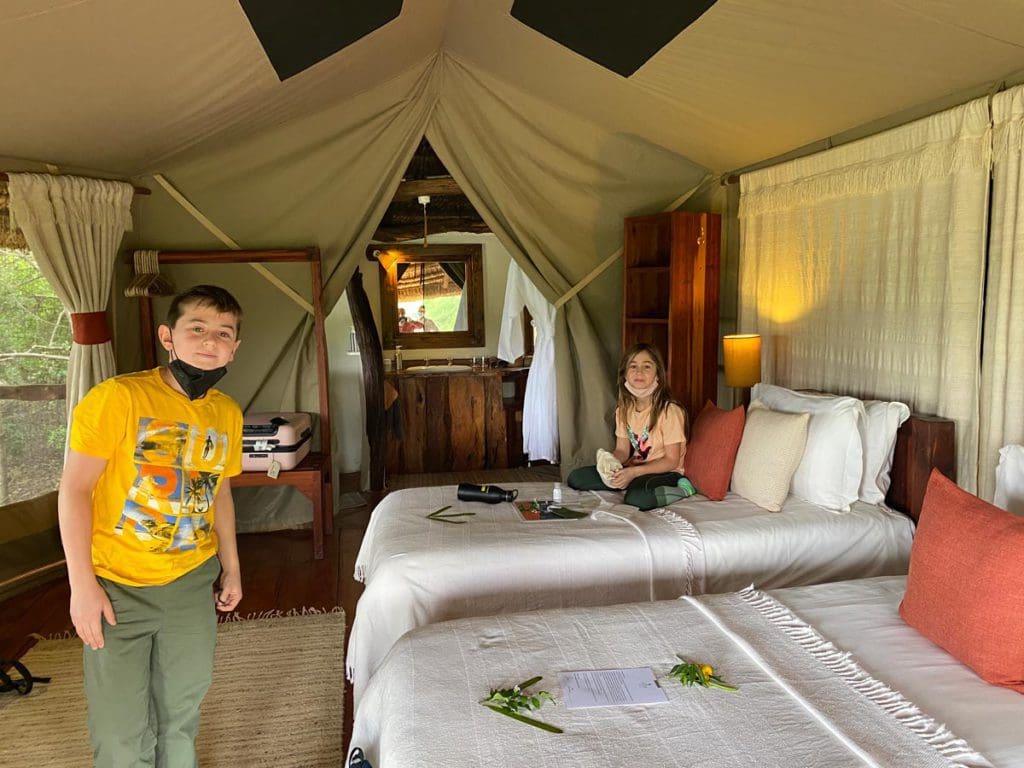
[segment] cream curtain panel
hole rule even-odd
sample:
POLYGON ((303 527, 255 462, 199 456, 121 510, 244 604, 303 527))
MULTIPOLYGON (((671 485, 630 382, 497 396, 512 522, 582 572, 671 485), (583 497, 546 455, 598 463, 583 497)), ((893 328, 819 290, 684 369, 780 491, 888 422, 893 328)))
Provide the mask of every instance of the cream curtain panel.
POLYGON ((993 178, 984 334, 982 347, 981 414, 979 442, 979 493, 989 501, 994 497, 999 451, 1004 445, 1024 443, 1024 85, 994 95, 992 103, 993 133, 993 178))
POLYGON ((976 490, 981 324, 989 164, 991 149, 987 99, 980 100, 842 147, 741 177, 740 331, 762 334, 764 380, 776 384, 903 400, 916 411, 936 414, 956 420, 958 481, 966 490, 976 490))
MULTIPOLYGON (((44 276, 70 313, 93 313, 106 311, 113 279, 114 261, 124 233, 132 227, 130 206, 133 198, 133 186, 120 182, 42 174, 9 174, 10 208, 44 276)), ((93 386, 116 373, 112 347, 109 338, 105 342, 89 344, 72 343, 67 377, 66 402, 69 422, 74 406, 93 386)))

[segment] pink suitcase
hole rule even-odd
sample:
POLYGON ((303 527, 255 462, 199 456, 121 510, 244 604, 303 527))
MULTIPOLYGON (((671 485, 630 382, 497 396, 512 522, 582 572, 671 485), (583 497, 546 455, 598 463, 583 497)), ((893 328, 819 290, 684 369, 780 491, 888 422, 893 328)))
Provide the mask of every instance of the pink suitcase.
POLYGON ((243 424, 243 444, 242 471, 267 471, 276 460, 282 470, 294 469, 309 452, 313 430, 311 413, 294 413, 273 412, 245 414, 243 424))

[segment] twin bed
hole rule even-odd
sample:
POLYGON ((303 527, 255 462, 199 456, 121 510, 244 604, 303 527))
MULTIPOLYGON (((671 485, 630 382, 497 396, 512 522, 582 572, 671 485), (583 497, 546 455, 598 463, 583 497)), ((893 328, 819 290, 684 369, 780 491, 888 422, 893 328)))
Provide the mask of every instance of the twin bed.
POLYGON ((463 619, 420 628, 400 639, 365 691, 356 714, 352 741, 378 767, 506 765, 647 766, 871 766, 925 768, 932 766, 1024 766, 1024 694, 988 684, 902 621, 897 612, 906 577, 877 578, 763 592, 754 591, 598 608, 580 608, 463 619), (568 709, 559 681, 560 672, 649 666, 668 703, 568 709), (480 705, 492 688, 505 688, 537 675, 556 701, 529 715, 565 731, 555 735, 506 718, 480 705), (680 656, 711 665, 737 692, 683 686, 667 675, 680 656))

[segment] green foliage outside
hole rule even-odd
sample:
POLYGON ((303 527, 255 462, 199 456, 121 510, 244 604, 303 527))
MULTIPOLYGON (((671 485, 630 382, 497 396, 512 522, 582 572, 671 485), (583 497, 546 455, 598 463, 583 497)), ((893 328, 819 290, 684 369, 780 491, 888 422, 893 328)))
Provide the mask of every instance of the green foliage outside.
POLYGON ((461 300, 461 294, 429 298, 425 304, 427 317, 434 320, 440 331, 455 331, 455 323, 458 310, 461 300))
MULTIPOLYGON (((0 385, 61 384, 65 382, 71 343, 70 321, 63 306, 39 271, 32 256, 27 252, 0 249, 0 370, 0 385)), ((53 490, 56 486, 62 464, 66 430, 66 408, 63 400, 47 401, 0 400, 0 505, 38 496, 53 490)))

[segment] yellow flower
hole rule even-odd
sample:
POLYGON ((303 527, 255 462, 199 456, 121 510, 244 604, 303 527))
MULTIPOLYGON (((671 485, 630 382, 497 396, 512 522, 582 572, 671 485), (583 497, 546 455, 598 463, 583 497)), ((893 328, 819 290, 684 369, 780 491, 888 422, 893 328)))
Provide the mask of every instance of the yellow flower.
POLYGON ((709 678, 715 673, 712 667, 708 665, 701 665, 700 669, 705 678, 709 678))

